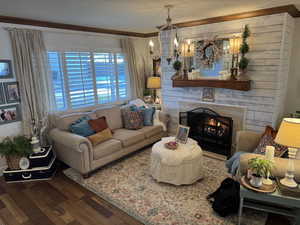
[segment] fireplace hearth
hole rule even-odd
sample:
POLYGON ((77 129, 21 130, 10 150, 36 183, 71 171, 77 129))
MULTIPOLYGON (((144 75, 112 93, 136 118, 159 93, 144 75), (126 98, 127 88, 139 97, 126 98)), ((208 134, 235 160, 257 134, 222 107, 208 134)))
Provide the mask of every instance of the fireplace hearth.
POLYGON ((227 158, 231 156, 232 134, 233 126, 233 122, 232 118, 228 117, 222 116, 210 109, 201 107, 185 112, 180 112, 180 124, 185 125, 190 127, 190 131, 189 136, 198 142, 202 149, 208 151, 227 156, 227 158))

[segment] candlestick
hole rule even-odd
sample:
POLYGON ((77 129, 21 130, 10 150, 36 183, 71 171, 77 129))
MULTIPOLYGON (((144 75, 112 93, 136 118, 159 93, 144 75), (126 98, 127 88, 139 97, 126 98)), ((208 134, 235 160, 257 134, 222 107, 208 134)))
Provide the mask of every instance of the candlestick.
MULTIPOLYGON (((265 159, 269 160, 273 162, 274 162, 274 156, 275 150, 274 146, 266 146, 265 157, 265 159)), ((267 177, 263 179, 263 184, 268 185, 272 185, 273 183, 273 182, 269 177, 270 175, 268 171, 267 177)))

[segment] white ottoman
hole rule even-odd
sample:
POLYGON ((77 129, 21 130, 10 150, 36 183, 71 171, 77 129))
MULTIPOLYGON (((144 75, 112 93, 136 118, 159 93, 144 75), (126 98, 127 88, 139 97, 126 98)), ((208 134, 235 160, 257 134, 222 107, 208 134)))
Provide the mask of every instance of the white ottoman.
POLYGON ((174 141, 174 137, 165 137, 167 138, 162 138, 162 140, 154 144, 152 148, 151 159, 151 164, 150 171, 153 178, 159 182, 163 182, 170 183, 176 185, 187 184, 191 184, 195 182, 199 179, 203 177, 202 160, 202 150, 195 140, 189 138, 187 143, 183 144, 179 143, 179 147, 175 150, 170 150, 165 148, 164 144, 170 141, 174 141))

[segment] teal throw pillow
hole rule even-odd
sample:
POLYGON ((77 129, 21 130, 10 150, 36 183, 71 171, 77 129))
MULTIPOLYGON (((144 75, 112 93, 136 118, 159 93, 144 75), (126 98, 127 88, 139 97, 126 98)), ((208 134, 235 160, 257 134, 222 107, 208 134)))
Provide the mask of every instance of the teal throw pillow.
POLYGON ((89 120, 91 119, 87 116, 85 116, 80 118, 71 124, 69 129, 70 129, 71 132, 76 134, 82 136, 86 137, 94 134, 95 133, 94 131, 88 123, 88 119, 89 120))
POLYGON ((149 108, 145 108, 144 106, 140 107, 139 109, 142 113, 143 116, 144 126, 153 126, 153 117, 155 112, 155 108, 153 107, 149 108))

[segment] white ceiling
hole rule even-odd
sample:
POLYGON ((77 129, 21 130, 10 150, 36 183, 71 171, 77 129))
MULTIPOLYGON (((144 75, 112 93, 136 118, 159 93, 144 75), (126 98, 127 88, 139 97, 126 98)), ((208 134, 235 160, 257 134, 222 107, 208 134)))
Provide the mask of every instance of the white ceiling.
POLYGON ((79 25, 113 29, 137 32, 152 32, 156 31, 155 26, 165 24, 166 12, 163 6, 167 4, 174 4, 174 9, 170 12, 174 22, 181 22, 232 14, 290 4, 295 4, 300 10, 300 0, 0 0, 0 15, 20 17, 41 20, 79 25))

